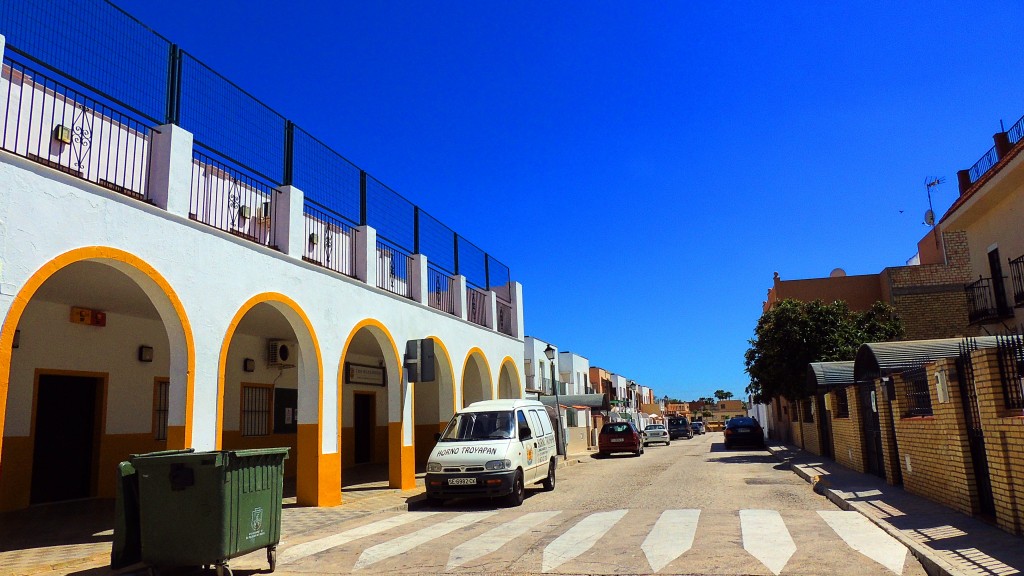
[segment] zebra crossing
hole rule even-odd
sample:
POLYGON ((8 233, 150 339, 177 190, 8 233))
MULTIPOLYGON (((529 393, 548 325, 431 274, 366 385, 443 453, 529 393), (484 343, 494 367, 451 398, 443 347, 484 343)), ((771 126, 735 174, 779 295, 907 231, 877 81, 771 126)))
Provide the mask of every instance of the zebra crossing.
POLYGON ((708 543, 736 547, 733 561, 750 563, 750 573, 781 575, 790 567, 793 572, 808 573, 808 564, 819 552, 805 553, 799 568, 792 563, 808 533, 832 539, 827 545, 847 555, 833 562, 847 574, 903 574, 908 549, 858 513, 834 510, 783 514, 775 510, 745 509, 704 514, 698 509, 642 510, 619 509, 585 513, 561 510, 523 513, 519 511, 404 512, 293 546, 283 543, 278 565, 300 574, 304 563, 328 562, 341 571, 350 562, 352 573, 401 573, 417 566, 440 572, 476 571, 485 566, 487 572, 506 570, 513 565, 519 570, 544 573, 648 573, 685 571, 706 557, 693 547, 706 530, 708 543), (847 567, 859 562, 865 568, 848 572, 847 567))

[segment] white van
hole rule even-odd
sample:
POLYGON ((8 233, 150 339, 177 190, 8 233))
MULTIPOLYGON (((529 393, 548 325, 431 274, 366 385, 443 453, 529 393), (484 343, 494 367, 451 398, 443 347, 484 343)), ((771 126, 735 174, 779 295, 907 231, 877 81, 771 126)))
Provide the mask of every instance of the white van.
POLYGON ((555 434, 549 414, 544 405, 535 400, 506 400, 477 401, 455 415, 439 438, 427 462, 425 483, 428 502, 436 503, 444 499, 462 497, 503 497, 509 505, 518 506, 523 502, 525 486, 541 482, 546 490, 554 490, 557 462, 555 434))

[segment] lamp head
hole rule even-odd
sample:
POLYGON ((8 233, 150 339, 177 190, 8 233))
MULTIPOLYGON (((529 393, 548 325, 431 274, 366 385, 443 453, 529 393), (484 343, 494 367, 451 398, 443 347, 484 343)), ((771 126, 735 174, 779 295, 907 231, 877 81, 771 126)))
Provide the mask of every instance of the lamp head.
POLYGON ((549 343, 544 351, 545 355, 549 361, 553 361, 555 356, 555 350, 549 343))

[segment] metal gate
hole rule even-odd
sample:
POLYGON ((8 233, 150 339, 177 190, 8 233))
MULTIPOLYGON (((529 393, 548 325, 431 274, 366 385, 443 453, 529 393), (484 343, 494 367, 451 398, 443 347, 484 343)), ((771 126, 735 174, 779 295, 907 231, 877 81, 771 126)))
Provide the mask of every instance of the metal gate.
POLYGON ((877 404, 879 400, 875 398, 875 389, 874 382, 861 382, 857 384, 860 397, 862 413, 862 426, 865 443, 865 463, 867 472, 886 479, 882 448, 882 437, 877 404))
POLYGON ((980 508, 980 513, 984 515, 995 515, 994 502, 983 432, 981 422, 971 352, 977 349, 975 340, 967 338, 960 345, 960 350, 957 366, 960 384, 960 389, 972 463, 980 508))

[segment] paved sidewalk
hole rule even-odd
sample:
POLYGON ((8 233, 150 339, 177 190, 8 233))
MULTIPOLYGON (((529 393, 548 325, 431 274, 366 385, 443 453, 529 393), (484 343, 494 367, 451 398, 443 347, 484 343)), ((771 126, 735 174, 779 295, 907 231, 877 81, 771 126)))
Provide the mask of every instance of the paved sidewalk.
POLYGON ((906 545, 932 575, 1006 575, 1017 574, 1024 570, 1024 539, 1012 535, 995 526, 887 484, 882 478, 849 470, 829 459, 786 445, 775 445, 768 448, 771 453, 791 467, 794 472, 809 482, 817 475, 826 480, 819 488, 824 495, 842 509, 858 511, 906 545))
MULTIPOLYGON (((138 565, 117 571, 109 570, 111 545, 113 537, 114 501, 93 499, 81 501, 32 507, 28 509, 0 514, 0 576, 44 575, 52 576, 73 574, 83 576, 146 574, 138 565)), ((352 519, 391 511, 408 510, 425 500, 422 474, 417 475, 415 488, 405 491, 388 488, 387 481, 364 481, 359 475, 374 475, 373 468, 362 471, 346 470, 349 484, 343 487, 343 505, 331 508, 300 507, 296 505, 294 497, 284 499, 282 512, 281 549, 330 533, 333 526, 352 519)), ((261 550, 231 561, 231 565, 254 565, 266 569, 265 552, 261 550)), ((590 460, 588 453, 570 455, 559 467, 569 466, 590 460)))

